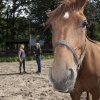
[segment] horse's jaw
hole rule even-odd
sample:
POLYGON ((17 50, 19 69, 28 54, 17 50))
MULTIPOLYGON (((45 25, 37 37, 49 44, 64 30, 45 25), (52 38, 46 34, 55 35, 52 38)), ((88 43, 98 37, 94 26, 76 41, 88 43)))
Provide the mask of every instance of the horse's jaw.
POLYGON ((50 68, 49 71, 49 77, 54 89, 54 90, 65 93, 69 93, 73 92, 76 80, 77 75, 77 71, 73 70, 74 69, 70 69, 66 72, 69 72, 69 76, 67 73, 66 76, 61 80, 63 81, 59 81, 59 82, 54 79, 52 75, 52 68, 50 68))

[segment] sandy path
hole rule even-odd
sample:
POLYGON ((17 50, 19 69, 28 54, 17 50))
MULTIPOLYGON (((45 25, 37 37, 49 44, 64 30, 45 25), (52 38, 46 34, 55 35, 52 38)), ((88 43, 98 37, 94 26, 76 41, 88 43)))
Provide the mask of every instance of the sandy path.
MULTIPOLYGON (((26 72, 27 70, 28 74, 21 74, 23 75, 18 74, 19 70, 18 69, 18 62, 6 63, 0 63, 0 100, 71 100, 70 95, 66 93, 61 93, 54 91, 48 78, 48 69, 51 65, 53 60, 42 60, 42 74, 38 74, 34 73, 37 71, 37 65, 35 61, 26 61, 26 72)), ((83 98, 80 100, 86 100, 83 97, 85 96, 80 97, 83 98)))

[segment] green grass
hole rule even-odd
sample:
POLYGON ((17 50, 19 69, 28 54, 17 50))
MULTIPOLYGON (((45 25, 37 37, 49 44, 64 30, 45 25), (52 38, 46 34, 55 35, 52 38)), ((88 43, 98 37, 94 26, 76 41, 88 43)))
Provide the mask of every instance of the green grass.
MULTIPOLYGON (((17 62, 18 61, 18 57, 0 57, 0 62, 17 62)), ((42 54, 41 57, 41 59, 52 59, 53 58, 53 54, 42 54)), ((26 61, 30 61, 35 60, 35 58, 32 54, 31 56, 26 56, 26 61)))

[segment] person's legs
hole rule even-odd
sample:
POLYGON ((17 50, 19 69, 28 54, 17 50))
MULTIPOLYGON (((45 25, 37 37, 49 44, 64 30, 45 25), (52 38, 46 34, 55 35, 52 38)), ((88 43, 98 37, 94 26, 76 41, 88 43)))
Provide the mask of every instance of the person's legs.
POLYGON ((38 66, 38 57, 36 57, 36 60, 38 66))
MULTIPOLYGON (((36 57, 36 60, 38 66, 38 57, 36 57)), ((38 68, 37 72, 39 72, 39 65, 38 68)))
POLYGON ((38 56, 37 58, 38 68, 38 72, 41 72, 41 56, 38 56))
POLYGON ((21 73, 22 62, 20 60, 19 63, 20 64, 19 67, 19 72, 21 73))
POLYGON ((25 59, 23 59, 22 63, 23 61, 23 71, 26 72, 25 69, 25 59))

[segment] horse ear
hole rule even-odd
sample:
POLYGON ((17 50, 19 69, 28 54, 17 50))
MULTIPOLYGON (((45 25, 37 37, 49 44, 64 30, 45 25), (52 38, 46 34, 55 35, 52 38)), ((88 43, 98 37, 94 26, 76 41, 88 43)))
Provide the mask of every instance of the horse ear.
POLYGON ((76 0, 76 5, 77 5, 79 9, 84 9, 84 7, 86 3, 87 0, 76 0))

